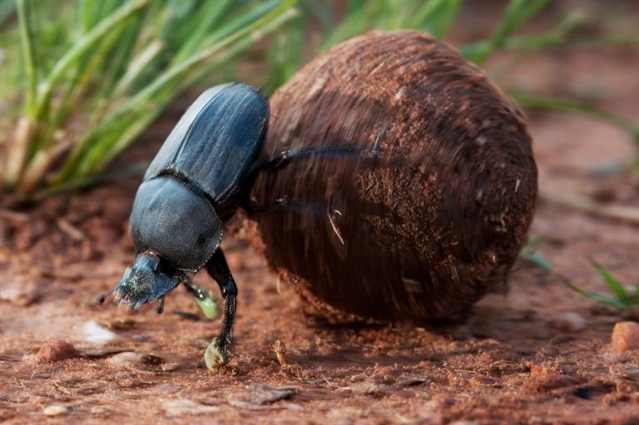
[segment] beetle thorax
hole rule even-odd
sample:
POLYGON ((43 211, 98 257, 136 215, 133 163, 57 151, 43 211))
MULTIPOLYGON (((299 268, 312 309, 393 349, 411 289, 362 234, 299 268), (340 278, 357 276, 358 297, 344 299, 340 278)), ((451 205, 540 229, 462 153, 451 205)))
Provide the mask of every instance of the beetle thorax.
POLYGON ((143 182, 137 191, 132 211, 130 225, 133 242, 137 251, 153 251, 177 270, 197 271, 211 258, 222 239, 222 224, 209 200, 176 178, 168 175, 159 177, 143 182))

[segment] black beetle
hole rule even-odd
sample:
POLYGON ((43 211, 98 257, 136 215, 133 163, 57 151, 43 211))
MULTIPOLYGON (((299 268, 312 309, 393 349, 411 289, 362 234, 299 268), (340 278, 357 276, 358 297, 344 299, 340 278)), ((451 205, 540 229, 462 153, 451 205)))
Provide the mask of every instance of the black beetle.
POLYGON ((221 334, 208 346, 204 357, 208 367, 213 368, 227 361, 227 348, 231 341, 236 308, 237 288, 220 246, 223 233, 223 223, 230 219, 240 207, 249 213, 262 213, 296 205, 284 195, 265 205, 252 203, 249 197, 259 171, 276 171, 296 159, 349 154, 358 153, 346 145, 303 149, 292 152, 285 148, 273 158, 260 158, 269 118, 269 103, 256 89, 245 84, 231 83, 210 88, 197 98, 180 119, 150 165, 136 194, 130 219, 130 232, 137 255, 132 268, 127 269, 115 288, 98 299, 101 304, 112 292, 124 303, 136 309, 143 304, 159 300, 158 313, 162 312, 165 295, 181 283, 195 296, 207 317, 207 302, 212 303, 209 293, 192 282, 186 273, 199 271, 203 266, 218 283, 225 302, 221 334))
POLYGON ((136 194, 130 220, 130 231, 137 255, 132 268, 127 268, 122 278, 112 291, 99 298, 100 303, 111 293, 133 308, 155 300, 160 302, 158 312, 162 312, 164 296, 182 282, 200 300, 207 294, 188 280, 186 272, 196 272, 204 267, 212 278, 217 281, 225 301, 221 333, 206 350, 205 359, 210 368, 225 362, 227 347, 231 341, 236 308, 237 288, 220 246, 224 222, 231 218, 240 206, 250 210, 248 195, 257 171, 267 166, 286 164, 286 154, 275 160, 261 163, 257 160, 268 122, 269 108, 267 100, 255 89, 245 84, 233 83, 210 88, 197 98, 181 118, 150 165, 136 194))

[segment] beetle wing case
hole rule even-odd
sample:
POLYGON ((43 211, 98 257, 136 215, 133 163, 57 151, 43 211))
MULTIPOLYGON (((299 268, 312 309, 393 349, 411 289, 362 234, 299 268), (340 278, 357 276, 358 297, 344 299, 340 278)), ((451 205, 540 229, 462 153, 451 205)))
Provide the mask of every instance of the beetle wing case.
POLYGON ((145 174, 145 180, 164 174, 173 174, 196 184, 205 192, 216 205, 222 203, 234 195, 242 187, 237 182, 242 182, 244 174, 248 171, 259 151, 268 120, 269 110, 268 102, 256 89, 244 84, 233 83, 213 87, 200 95, 184 114, 165 142, 145 174))

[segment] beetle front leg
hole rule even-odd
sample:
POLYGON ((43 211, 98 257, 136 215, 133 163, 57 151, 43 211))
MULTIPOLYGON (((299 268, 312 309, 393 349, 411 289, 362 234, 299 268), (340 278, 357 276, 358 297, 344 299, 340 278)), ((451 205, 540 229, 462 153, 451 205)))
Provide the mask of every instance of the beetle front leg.
POLYGON ((227 348, 232 340, 232 334, 236 310, 236 302, 238 290, 223 253, 221 249, 218 249, 206 265, 206 269, 210 276, 217 281, 224 299, 224 312, 220 334, 207 348, 204 356, 208 369, 214 369, 227 362, 227 348))

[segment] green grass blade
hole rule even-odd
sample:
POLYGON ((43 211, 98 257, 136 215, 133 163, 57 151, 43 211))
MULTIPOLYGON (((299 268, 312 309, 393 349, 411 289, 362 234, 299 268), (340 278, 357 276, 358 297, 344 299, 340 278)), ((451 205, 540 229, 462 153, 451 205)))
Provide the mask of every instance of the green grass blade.
POLYGON ((435 37, 439 39, 444 39, 448 33, 457 16, 460 9, 465 0, 430 0, 426 5, 421 12, 418 12, 413 28, 422 28, 427 30, 435 37))
POLYGON ((347 5, 347 16, 357 15, 361 13, 365 9, 366 5, 366 0, 348 0, 347 5))
POLYGON ((3 26, 12 16, 16 11, 16 0, 5 0, 0 2, 0 30, 4 30, 3 26))
POLYGON ((203 42, 214 26, 233 4, 233 0, 219 0, 217 1, 208 3, 207 8, 204 12, 198 14, 201 18, 199 22, 195 27, 192 34, 188 37, 188 41, 182 45, 173 60, 174 64, 183 61, 200 47, 206 43, 203 42))
POLYGON ((380 15, 380 11, 385 6, 383 1, 366 2, 361 0, 352 0, 348 2, 347 12, 345 17, 340 24, 323 42, 320 50, 326 50, 338 42, 346 39, 350 37, 364 32, 376 23, 374 19, 380 15))
POLYGON ((92 48, 106 35, 115 28, 125 22, 129 17, 138 12, 148 4, 149 0, 138 0, 127 3, 107 18, 103 20, 92 30, 75 43, 59 61, 58 60, 43 82, 39 86, 36 110, 36 118, 40 116, 51 97, 54 85, 59 81, 67 70, 84 54, 92 48))
POLYGON ((246 30, 256 22, 273 13, 274 10, 281 8, 287 10, 296 4, 296 0, 267 0, 257 4, 258 6, 247 11, 236 19, 222 25, 215 29, 207 39, 206 45, 218 42, 234 34, 246 34, 246 30))
POLYGON ((37 132, 35 106, 37 91, 37 56, 34 51, 34 40, 32 22, 30 18, 30 9, 26 0, 17 0, 17 9, 19 24, 21 53, 27 80, 25 108, 25 116, 17 125, 13 142, 9 147, 6 160, 2 161, 3 174, 2 179, 2 184, 12 187, 18 183, 27 164, 28 159, 34 145, 34 136, 37 132))
POLYGON ((621 301, 627 301, 630 297, 621 283, 610 274, 605 268, 595 261, 589 258, 591 264, 602 278, 606 284, 609 290, 621 301))
POLYGON ((131 17, 126 23, 115 30, 113 35, 105 39, 100 47, 104 53, 99 54, 99 57, 108 58, 108 62, 103 64, 103 74, 104 76, 100 85, 100 91, 96 93, 97 98, 102 98, 107 99, 111 97, 120 79, 126 73, 129 63, 133 62, 133 57, 137 43, 144 28, 145 21, 144 16, 144 10, 142 12, 131 17))
POLYGON ((631 306, 639 304, 639 285, 636 287, 637 295, 631 295, 626 290, 605 268, 593 260, 589 259, 590 262, 604 281, 609 289, 616 297, 607 296, 593 291, 585 290, 573 284, 570 279, 560 274, 554 272, 553 265, 542 256, 532 251, 540 242, 534 239, 528 242, 520 254, 520 258, 534 264, 547 272, 555 274, 567 288, 579 294, 592 299, 615 307, 620 310, 626 310, 631 306))
POLYGON ((520 253, 520 258, 533 264, 547 272, 552 272, 553 268, 552 264, 544 257, 540 254, 532 251, 525 250, 520 253))
POLYGON ((257 20, 209 47, 202 49, 184 61, 173 66, 157 77, 145 88, 129 99, 101 121, 100 126, 80 142, 60 174, 59 181, 65 181, 88 175, 106 164, 105 158, 111 158, 125 147, 155 116, 170 99, 170 93, 179 92, 181 80, 185 79, 190 72, 212 57, 242 41, 253 42, 272 31, 293 16, 294 0, 288 0, 271 4, 271 10, 257 20), (105 134, 112 133, 116 134, 137 120, 141 122, 132 129, 121 136, 124 143, 117 137, 104 137, 105 134))
POLYGON ((611 305, 620 310, 624 310, 626 308, 626 304, 620 301, 615 299, 595 292, 589 291, 584 290, 575 285, 567 278, 565 276, 559 275, 560 279, 564 285, 573 291, 587 297, 606 304, 611 305))
POLYGON ((129 90, 130 90, 134 83, 143 72, 148 65, 165 49, 165 45, 159 41, 155 41, 150 44, 132 60, 129 63, 126 71, 117 83, 113 91, 114 96, 122 96, 129 90))
POLYGON ((122 110, 119 114, 127 114, 129 109, 133 109, 135 105, 151 97, 177 78, 179 78, 188 70, 193 68, 234 43, 243 38, 250 38, 254 40, 271 31, 293 16, 290 12, 295 0, 286 0, 276 7, 269 13, 252 24, 244 27, 241 31, 235 33, 227 37, 219 42, 200 51, 186 60, 173 66, 161 75, 148 86, 134 97, 125 105, 123 105, 122 110))
POLYGON ((639 126, 631 121, 609 111, 568 99, 535 95, 523 93, 512 93, 511 95, 523 108, 550 110, 582 114, 613 125, 623 129, 632 135, 636 142, 639 143, 639 126))
POLYGON ((37 57, 34 53, 34 48, 33 41, 34 37, 32 24, 29 18, 29 12, 27 4, 28 0, 17 0, 17 12, 20 25, 22 55, 24 63, 24 69, 28 80, 27 89, 26 112, 30 118, 35 119, 34 109, 37 87, 37 72, 38 66, 37 62, 37 57))
MULTIPOLYGON (((568 45, 568 35, 574 28, 583 23, 583 16, 578 13, 573 13, 563 20, 552 30, 544 34, 520 37, 512 36, 503 39, 499 48, 506 50, 528 50, 532 51, 552 47, 568 45)), ((460 53, 466 57, 473 57, 480 54, 486 50, 490 50, 490 46, 491 40, 485 40, 480 42, 470 44, 460 47, 460 53)))
POLYGON ((62 192, 80 189, 89 186, 98 184, 109 183, 128 177, 143 175, 149 164, 148 162, 143 162, 124 168, 118 170, 114 172, 103 173, 99 173, 79 178, 53 186, 43 189, 35 195, 35 199, 42 198, 62 192))
POLYGON ((501 20, 499 25, 487 41, 474 51, 468 51, 466 57, 477 65, 481 66, 493 52, 499 49, 504 45, 505 41, 514 31, 518 29, 548 5, 549 0, 511 0, 507 8, 504 16, 501 20))
POLYGON ((306 23, 299 16, 286 24, 287 29, 277 34, 268 55, 269 69, 267 81, 263 88, 265 94, 269 95, 295 74, 302 60, 302 55, 304 47, 304 38, 306 23))

